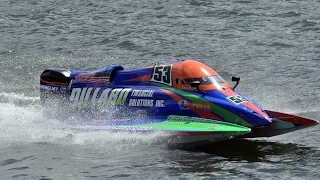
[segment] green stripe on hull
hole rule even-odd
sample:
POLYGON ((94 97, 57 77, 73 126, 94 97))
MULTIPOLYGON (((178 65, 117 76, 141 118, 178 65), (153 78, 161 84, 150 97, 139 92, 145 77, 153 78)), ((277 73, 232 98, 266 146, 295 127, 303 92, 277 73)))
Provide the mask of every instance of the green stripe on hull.
POLYGON ((251 129, 249 128, 234 124, 230 123, 223 122, 215 120, 203 118, 199 118, 184 116, 178 116, 172 115, 168 117, 166 121, 162 122, 155 123, 139 124, 133 125, 136 127, 147 127, 153 129, 151 130, 164 131, 168 131, 189 132, 202 132, 223 133, 227 134, 230 133, 236 133, 245 134, 251 132, 251 129))

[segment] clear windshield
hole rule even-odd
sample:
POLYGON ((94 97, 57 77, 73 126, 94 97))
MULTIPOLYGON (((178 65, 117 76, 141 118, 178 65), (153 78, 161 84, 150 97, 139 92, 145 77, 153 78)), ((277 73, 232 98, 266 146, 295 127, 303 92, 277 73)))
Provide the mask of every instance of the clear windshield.
POLYGON ((195 81, 199 81, 201 85, 214 85, 217 87, 225 86, 223 85, 227 82, 220 76, 219 75, 215 76, 209 76, 200 78, 184 79, 184 80, 187 84, 191 84, 190 83, 195 81))

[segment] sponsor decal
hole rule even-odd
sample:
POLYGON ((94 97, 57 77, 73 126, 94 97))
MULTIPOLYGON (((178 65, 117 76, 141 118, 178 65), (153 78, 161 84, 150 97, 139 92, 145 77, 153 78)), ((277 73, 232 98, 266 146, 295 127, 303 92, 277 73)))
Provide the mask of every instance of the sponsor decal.
POLYGON ((55 86, 45 85, 40 85, 40 92, 43 93, 61 93, 66 92, 67 87, 66 89, 66 87, 62 87, 58 86, 60 87, 55 86))
POLYGON ((189 109, 188 106, 187 100, 183 100, 178 102, 180 109, 188 110, 189 109))
POLYGON ((40 90, 42 90, 46 92, 58 92, 59 91, 59 87, 44 85, 40 85, 40 90))
POLYGON ((154 100, 153 97, 153 93, 154 95, 155 90, 132 90, 131 97, 144 97, 142 98, 133 98, 129 99, 129 101, 128 106, 137 107, 165 107, 164 102, 164 100, 154 100), (152 99, 150 99, 151 97, 152 99))
POLYGON ((193 108, 196 109, 206 111, 210 111, 211 109, 210 103, 204 102, 193 102, 191 103, 193 108))
POLYGON ((153 97, 153 92, 154 94, 155 90, 133 90, 131 96, 132 97, 153 97))
POLYGON ((97 88, 73 88, 69 99, 71 101, 77 102, 88 101, 94 102, 96 101, 101 103, 105 102, 112 101, 119 105, 120 105, 124 104, 127 98, 129 93, 132 89, 130 88, 117 88, 113 89, 109 88, 105 89, 97 88), (97 95, 101 94, 100 95, 100 96, 97 95))
POLYGON ((146 99, 131 99, 130 98, 128 106, 129 104, 129 106, 138 107, 165 107, 164 102, 164 100, 160 100, 146 99))
POLYGON ((239 95, 235 96, 231 96, 227 97, 228 100, 238 105, 239 104, 243 103, 244 102, 245 102, 249 101, 245 98, 239 95))
POLYGON ((104 89, 100 88, 94 88, 91 87, 87 88, 73 88, 70 95, 69 100, 73 102, 90 102, 88 101, 101 103, 110 102, 115 102, 115 104, 120 105, 124 105, 126 101, 128 98, 130 92, 132 92, 130 97, 129 99, 128 106, 137 107, 165 107, 164 100, 156 100, 148 98, 148 97, 152 97, 153 99, 153 94, 156 90, 133 90, 130 88, 113 88, 115 89, 109 88, 104 89), (143 98, 130 98, 132 97, 145 97, 143 98))
POLYGON ((155 107, 165 107, 164 102, 164 100, 156 100, 155 107))
POLYGON ((172 86, 171 73, 172 75, 172 64, 170 65, 158 65, 154 66, 151 80, 149 81, 151 81, 164 84, 171 86, 172 86))
POLYGON ((129 102, 129 106, 133 106, 138 107, 136 106, 141 107, 152 107, 153 105, 154 100, 152 99, 130 99, 129 102))

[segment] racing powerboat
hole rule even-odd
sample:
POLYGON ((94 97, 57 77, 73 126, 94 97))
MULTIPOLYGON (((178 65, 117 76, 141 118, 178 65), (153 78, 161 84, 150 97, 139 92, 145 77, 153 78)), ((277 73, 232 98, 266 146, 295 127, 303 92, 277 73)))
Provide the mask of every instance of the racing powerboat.
POLYGON ((263 109, 250 99, 237 93, 235 89, 241 79, 233 76, 231 80, 237 82, 233 88, 218 73, 208 66, 198 61, 192 60, 182 60, 175 62, 159 64, 137 69, 126 70, 120 65, 110 65, 93 71, 83 71, 60 68, 49 68, 42 72, 40 79, 41 102, 46 102, 52 98, 62 99, 61 103, 82 109, 90 109, 90 112, 108 108, 112 106, 117 108, 118 115, 111 119, 107 118, 98 121, 94 120, 75 125, 71 124, 68 128, 79 130, 84 129, 146 133, 153 132, 162 132, 172 137, 170 143, 189 143, 207 141, 214 142, 236 137, 268 137, 286 133, 318 124, 317 121, 295 115, 263 109))

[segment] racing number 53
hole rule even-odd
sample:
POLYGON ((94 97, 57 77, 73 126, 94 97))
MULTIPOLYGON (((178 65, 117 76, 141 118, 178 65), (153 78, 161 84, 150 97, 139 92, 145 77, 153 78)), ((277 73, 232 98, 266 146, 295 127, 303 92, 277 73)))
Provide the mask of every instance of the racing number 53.
POLYGON ((151 81, 152 81, 169 85, 171 86, 172 84, 171 79, 171 75, 172 65, 157 65, 159 66, 154 66, 152 77, 151 81))

